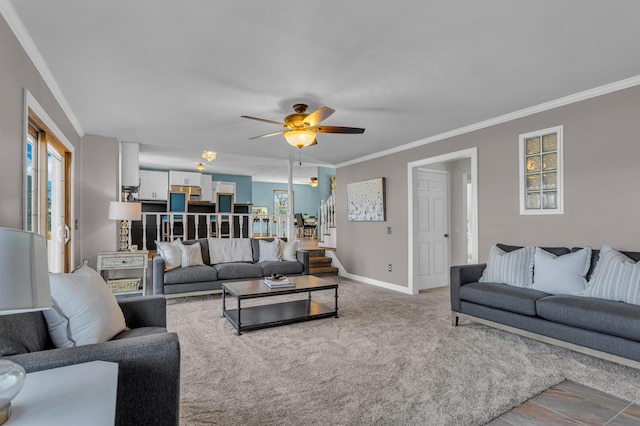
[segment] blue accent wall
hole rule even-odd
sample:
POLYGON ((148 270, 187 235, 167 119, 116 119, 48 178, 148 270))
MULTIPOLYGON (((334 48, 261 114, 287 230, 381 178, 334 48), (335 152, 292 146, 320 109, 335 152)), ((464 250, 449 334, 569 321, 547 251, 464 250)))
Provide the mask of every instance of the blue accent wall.
MULTIPOLYGON (((309 185, 293 184, 294 200, 294 213, 307 213, 310 217, 319 215, 319 187, 313 188, 309 185)), ((269 215, 273 215, 273 190, 287 190, 289 185, 281 183, 257 182, 253 182, 253 206, 264 206, 268 208, 269 215)))

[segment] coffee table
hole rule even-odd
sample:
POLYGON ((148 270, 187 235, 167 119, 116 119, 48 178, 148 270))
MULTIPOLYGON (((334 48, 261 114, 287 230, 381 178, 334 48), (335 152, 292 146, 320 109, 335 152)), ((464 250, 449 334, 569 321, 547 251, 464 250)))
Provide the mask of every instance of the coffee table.
POLYGON ((291 282, 295 283, 295 287, 270 288, 260 279, 248 281, 222 283, 222 306, 223 316, 234 326, 239 336, 245 331, 277 326, 323 318, 333 317, 338 318, 338 283, 311 275, 288 278, 291 282), (286 295, 297 293, 308 293, 308 299, 289 301, 242 308, 241 304, 243 300, 286 295), (311 299, 311 292, 334 289, 335 293, 335 304, 333 308, 311 299), (238 303, 236 309, 226 309, 226 295, 234 297, 238 303))

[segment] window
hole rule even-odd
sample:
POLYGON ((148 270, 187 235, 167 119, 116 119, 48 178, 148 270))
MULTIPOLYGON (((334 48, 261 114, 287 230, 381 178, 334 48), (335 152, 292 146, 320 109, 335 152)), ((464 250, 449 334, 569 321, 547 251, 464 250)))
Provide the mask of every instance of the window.
POLYGON ((563 133, 563 126, 555 127, 519 135, 520 191, 520 214, 526 215, 533 214, 563 214, 563 163, 562 159, 563 133))

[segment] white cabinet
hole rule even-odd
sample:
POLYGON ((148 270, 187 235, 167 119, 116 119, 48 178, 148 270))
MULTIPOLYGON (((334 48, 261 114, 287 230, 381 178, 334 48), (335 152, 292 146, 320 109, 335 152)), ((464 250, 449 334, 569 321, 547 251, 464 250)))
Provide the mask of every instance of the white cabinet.
POLYGON ((197 172, 170 171, 169 171, 169 179, 170 185, 175 186, 200 186, 201 182, 201 174, 197 172))
POLYGON ((213 181, 213 192, 212 196, 215 201, 215 196, 217 192, 224 193, 232 193, 235 197, 236 189, 236 184, 237 183, 233 182, 213 181))
POLYGON ((213 182, 210 175, 203 174, 201 178, 201 200, 204 201, 212 202, 214 198, 213 197, 213 182))
POLYGON ((166 201, 169 187, 168 180, 168 172, 140 170, 140 186, 137 198, 141 200, 162 200, 166 201))

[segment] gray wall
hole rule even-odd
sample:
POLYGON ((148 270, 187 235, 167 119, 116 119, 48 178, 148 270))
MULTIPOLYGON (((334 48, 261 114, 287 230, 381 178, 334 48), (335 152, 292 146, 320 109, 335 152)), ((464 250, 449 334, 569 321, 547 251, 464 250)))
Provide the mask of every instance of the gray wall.
POLYGON ((116 250, 119 236, 118 221, 108 220, 109 201, 118 201, 119 193, 117 179, 118 174, 119 144, 116 138, 90 135, 85 135, 82 139, 83 150, 82 155, 83 174, 81 190, 83 233, 82 231, 81 247, 82 259, 87 259, 91 267, 96 268, 97 254, 100 251, 116 250))
POLYGON ((634 87, 512 121, 369 161, 337 169, 337 256, 349 273, 406 287, 408 282, 407 245, 407 163, 472 147, 478 146, 479 261, 485 261, 491 244, 497 243, 601 247, 605 243, 617 248, 640 250, 640 221, 640 197, 637 190, 640 186, 640 87, 634 87), (518 134, 564 124, 565 215, 520 216, 518 200, 518 134), (346 184, 381 176, 385 176, 387 185, 387 222, 348 222, 346 216, 346 184), (385 235, 385 226, 393 226, 393 235, 385 235), (387 263, 394 263, 393 272, 386 272, 387 263))
MULTIPOLYGON (((80 165, 81 147, 80 138, 29 58, 2 17, 0 17, 0 144, 2 151, 0 158, 0 199, 0 227, 23 229, 23 183, 24 165, 23 128, 24 88, 27 88, 49 115, 75 148, 74 170, 76 179, 74 189, 76 196, 73 208, 75 218, 80 219, 80 203, 78 195, 81 181, 80 165)), ((80 251, 76 243, 75 248, 74 265, 80 260, 80 251)), ((76 230, 75 239, 79 240, 80 230, 76 230)))

